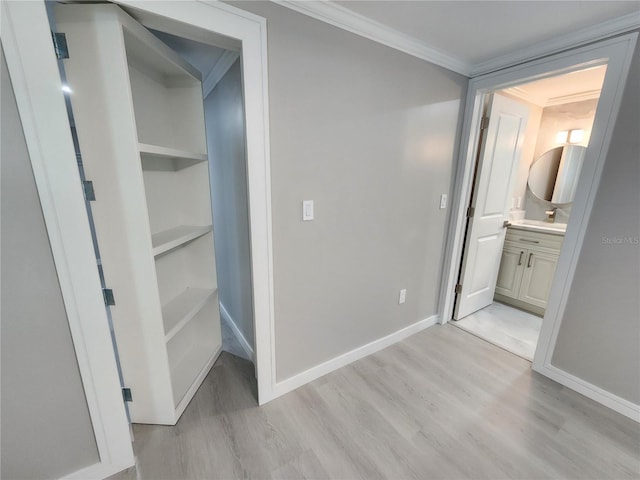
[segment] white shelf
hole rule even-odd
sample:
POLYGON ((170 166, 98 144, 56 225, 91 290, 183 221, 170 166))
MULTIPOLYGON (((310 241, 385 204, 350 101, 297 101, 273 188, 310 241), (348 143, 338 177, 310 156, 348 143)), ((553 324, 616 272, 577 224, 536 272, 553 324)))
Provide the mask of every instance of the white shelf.
POLYGON ((169 341, 175 335, 200 311, 210 297, 215 293, 215 289, 188 288, 174 299, 162 307, 162 311, 165 334, 165 341, 169 341))
POLYGON ((209 360, 215 352, 210 345, 202 344, 194 344, 175 366, 171 366, 171 379, 175 406, 178 405, 189 389, 199 377, 204 367, 208 366, 209 360))
POLYGON ((139 149, 143 165, 143 169, 152 169, 156 166, 162 168, 168 162, 173 162, 173 170, 179 170, 197 163, 209 161, 206 153, 201 153, 193 152, 156 145, 144 143, 139 143, 139 149))
POLYGON ((180 226, 169 229, 152 235, 153 256, 156 257, 168 251, 176 248, 184 244, 202 236, 212 231, 212 225, 206 226, 180 226))

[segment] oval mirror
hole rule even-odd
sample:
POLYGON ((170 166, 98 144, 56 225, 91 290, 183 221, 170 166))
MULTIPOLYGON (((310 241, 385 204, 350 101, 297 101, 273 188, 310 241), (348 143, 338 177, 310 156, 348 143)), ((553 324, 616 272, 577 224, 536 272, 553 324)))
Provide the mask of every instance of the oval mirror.
POLYGON ((541 155, 532 165, 530 169, 527 184, 533 195, 539 199, 556 204, 565 204, 573 202, 575 192, 585 153, 586 147, 574 145, 555 147, 541 155))

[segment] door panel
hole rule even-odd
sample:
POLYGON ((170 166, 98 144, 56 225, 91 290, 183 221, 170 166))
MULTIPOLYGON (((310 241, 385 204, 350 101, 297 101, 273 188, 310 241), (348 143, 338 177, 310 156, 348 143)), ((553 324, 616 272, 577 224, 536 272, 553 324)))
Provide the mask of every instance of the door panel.
POLYGON ((462 287, 457 300, 453 319, 460 319, 492 303, 494 295, 505 234, 504 222, 508 214, 508 199, 512 190, 513 177, 519 163, 529 111, 527 106, 497 94, 493 94, 488 112, 489 122, 483 137, 472 202, 475 211, 469 221, 460 280, 462 287))
POLYGON ((524 262, 526 259, 526 250, 519 248, 505 245, 502 252, 502 257, 497 280, 495 292, 507 296, 514 298, 518 298, 518 293, 520 286, 524 269, 524 262))
POLYGON ((525 266, 520 293, 520 299, 546 309, 547 301, 557 265, 558 255, 530 251, 527 257, 527 262, 525 266))
POLYGON ((491 261, 495 256, 499 241, 499 236, 494 234, 483 237, 477 239, 476 248, 477 254, 475 258, 474 270, 478 273, 471 279, 471 285, 469 291, 469 297, 481 294, 491 287, 491 272, 492 268, 491 261))

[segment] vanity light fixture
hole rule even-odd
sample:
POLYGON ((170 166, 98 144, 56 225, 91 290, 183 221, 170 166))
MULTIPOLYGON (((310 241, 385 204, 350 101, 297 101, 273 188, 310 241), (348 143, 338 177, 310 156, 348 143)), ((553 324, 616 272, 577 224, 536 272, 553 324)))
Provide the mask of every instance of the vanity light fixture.
POLYGON ((574 130, 559 131, 556 136, 556 142, 559 144, 574 144, 582 142, 584 140, 585 132, 583 129, 572 129, 574 130))
POLYGON ((558 132, 556 137, 556 141, 558 144, 562 144, 567 143, 569 136, 569 131, 561 131, 559 132, 558 132))
POLYGON ((582 129, 577 129, 575 130, 571 130, 569 133, 569 143, 573 144, 582 142, 584 138, 585 131, 582 129))

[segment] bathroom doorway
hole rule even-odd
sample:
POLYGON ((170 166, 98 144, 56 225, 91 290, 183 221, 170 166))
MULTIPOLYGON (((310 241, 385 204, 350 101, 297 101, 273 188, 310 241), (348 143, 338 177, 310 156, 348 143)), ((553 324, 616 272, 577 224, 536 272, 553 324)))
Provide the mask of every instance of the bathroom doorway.
POLYGON ((454 325, 530 361, 533 360, 561 249, 571 212, 579 177, 589 143, 607 66, 600 64, 491 92, 484 103, 477 160, 468 210, 464 247, 457 283, 453 317, 454 325))

